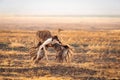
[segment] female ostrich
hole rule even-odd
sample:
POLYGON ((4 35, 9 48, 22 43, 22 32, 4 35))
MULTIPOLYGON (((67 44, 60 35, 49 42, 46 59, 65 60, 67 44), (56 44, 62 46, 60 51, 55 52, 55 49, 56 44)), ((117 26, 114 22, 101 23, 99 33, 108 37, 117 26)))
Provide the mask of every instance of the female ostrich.
POLYGON ((38 41, 38 43, 36 47, 31 47, 34 48, 38 48, 43 42, 49 38, 53 37, 52 36, 51 32, 47 30, 40 30, 42 31, 37 31, 36 33, 36 37, 38 41))

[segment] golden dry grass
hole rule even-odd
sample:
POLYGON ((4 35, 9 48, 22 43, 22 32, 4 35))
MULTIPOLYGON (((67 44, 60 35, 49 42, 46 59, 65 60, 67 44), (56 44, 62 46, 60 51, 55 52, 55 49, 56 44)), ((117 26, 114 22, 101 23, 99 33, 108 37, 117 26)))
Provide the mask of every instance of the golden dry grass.
POLYGON ((44 59, 38 64, 34 65, 30 59, 30 56, 28 51, 30 47, 36 45, 37 43, 36 39, 35 38, 35 32, 33 31, 0 31, 0 79, 11 79, 30 80, 79 80, 97 80, 116 79, 120 79, 120 36, 120 31, 118 30, 104 31, 90 31, 76 30, 78 31, 72 30, 67 31, 65 30, 63 31, 58 34, 57 31, 55 31, 51 30, 51 31, 53 35, 57 34, 62 42, 62 43, 71 45, 75 49, 73 58, 71 63, 58 63, 54 60, 55 58, 55 53, 54 53, 50 50, 49 58, 50 60, 49 64, 46 64, 46 60, 44 59))

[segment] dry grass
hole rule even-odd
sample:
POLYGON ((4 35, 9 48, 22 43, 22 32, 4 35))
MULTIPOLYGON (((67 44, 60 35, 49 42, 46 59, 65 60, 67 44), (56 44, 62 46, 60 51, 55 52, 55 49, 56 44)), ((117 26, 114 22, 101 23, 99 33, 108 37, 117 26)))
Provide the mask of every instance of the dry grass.
MULTIPOLYGON (((79 80, 96 80, 115 79, 120 79, 120 52, 120 39, 119 34, 120 36, 120 31, 118 30, 104 31, 85 31, 79 30, 77 31, 71 30, 67 31, 63 31, 59 33, 59 37, 64 44, 68 44, 75 48, 75 52, 71 63, 58 63, 54 60, 55 58, 54 53, 50 53, 52 52, 50 49, 49 60, 50 58, 50 63, 46 65, 46 61, 44 58, 39 64, 33 65, 31 60, 30 59, 29 53, 28 51, 30 47, 35 45, 38 43, 37 42, 35 38, 35 32, 31 31, 0 31, 0 79, 11 79, 30 80, 79 80)), ((51 31, 53 35, 57 34, 57 31, 51 31)))

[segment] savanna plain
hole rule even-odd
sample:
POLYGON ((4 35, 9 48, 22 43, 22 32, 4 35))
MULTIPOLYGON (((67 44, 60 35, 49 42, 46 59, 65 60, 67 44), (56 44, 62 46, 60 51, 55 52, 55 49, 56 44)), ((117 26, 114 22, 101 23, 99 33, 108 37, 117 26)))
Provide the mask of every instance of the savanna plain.
POLYGON ((54 35, 58 35, 59 38, 63 44, 68 44, 72 47, 74 48, 73 53, 72 61, 68 63, 67 62, 59 63, 55 61, 55 53, 54 49, 51 48, 47 51, 49 51, 48 58, 49 58, 49 62, 48 64, 44 57, 43 61, 42 59, 38 64, 33 64, 33 63, 30 57, 29 52, 30 47, 34 46, 37 44, 36 35, 35 36, 36 31, 28 30, 0 30, 0 80, 101 80, 116 79, 120 79, 120 30, 73 30, 69 30, 65 29, 58 33, 58 31, 56 30, 50 30, 50 32, 54 35))
MULTIPOLYGON (((61 31, 59 37, 63 39, 62 40, 63 43, 68 44, 74 47, 74 52, 73 56, 72 61, 71 63, 59 63, 54 60, 55 59, 55 55, 54 51, 50 50, 49 56, 48 56, 50 61, 49 64, 46 64, 46 60, 43 59, 40 63, 36 65, 32 64, 29 53, 29 48, 37 43, 35 39, 35 32, 31 31, 0 31, 0 79, 6 79, 4 80, 11 79, 35 79, 39 79, 44 80, 42 79, 51 80, 55 79, 62 80, 70 80, 79 79, 83 80, 90 79, 100 80, 111 79, 119 79, 120 77, 120 39, 119 34, 120 36, 120 32, 119 30, 109 31, 94 31, 96 32, 90 31, 84 31, 80 30, 82 31, 61 31)), ((58 33, 55 31, 50 31, 54 34, 58 33)))

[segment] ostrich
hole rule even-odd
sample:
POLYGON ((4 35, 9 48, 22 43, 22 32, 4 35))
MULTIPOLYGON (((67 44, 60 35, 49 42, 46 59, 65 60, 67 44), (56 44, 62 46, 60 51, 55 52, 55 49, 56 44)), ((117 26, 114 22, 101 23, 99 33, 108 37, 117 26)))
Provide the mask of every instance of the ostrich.
POLYGON ((61 41, 59 40, 57 36, 52 36, 50 32, 50 31, 45 30, 43 31, 37 31, 36 35, 39 42, 36 47, 32 47, 34 50, 30 52, 31 57, 33 57, 32 60, 34 60, 35 63, 39 61, 40 60, 45 56, 45 57, 48 63, 48 59, 47 55, 48 53, 46 49, 49 47, 53 47, 56 51, 57 52, 56 59, 57 60, 60 62, 63 62, 64 59, 67 63, 68 58, 69 59, 71 58, 69 57, 73 54, 72 53, 69 46, 67 45, 62 45, 61 41), (38 48, 37 52, 35 49, 37 49, 38 48))
POLYGON ((57 53, 56 56, 56 60, 59 62, 64 62, 62 61, 70 62, 71 60, 71 58, 73 53, 72 48, 69 48, 71 47, 67 45, 63 45, 56 43, 52 45, 54 49, 55 49, 57 53))
POLYGON ((57 36, 53 36, 53 37, 49 38, 46 40, 42 44, 40 44, 39 48, 36 55, 33 60, 35 60, 36 63, 39 60, 39 58, 41 59, 40 56, 42 56, 42 58, 45 56, 46 59, 48 63, 48 57, 47 57, 48 52, 47 51, 46 48, 52 46, 52 44, 58 43, 57 44, 61 44, 61 42, 59 40, 57 36), (43 55, 43 56, 42 56, 43 55))
POLYGON ((41 44, 42 43, 49 38, 53 37, 52 36, 51 32, 47 30, 40 30, 42 31, 37 31, 36 33, 36 37, 38 41, 38 42, 37 46, 31 48, 38 48, 41 44))

